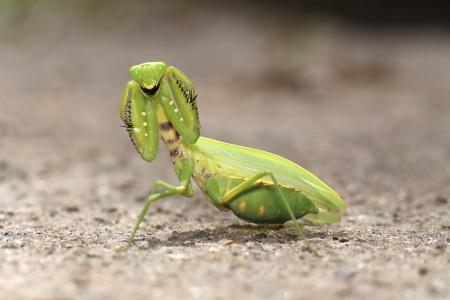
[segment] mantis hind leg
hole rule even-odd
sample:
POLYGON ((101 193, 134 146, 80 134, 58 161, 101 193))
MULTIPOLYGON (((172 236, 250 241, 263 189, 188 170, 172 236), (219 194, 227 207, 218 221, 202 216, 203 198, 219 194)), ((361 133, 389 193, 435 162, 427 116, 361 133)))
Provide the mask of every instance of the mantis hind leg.
POLYGON ((281 199, 282 203, 285 207, 294 224, 295 228, 307 247, 311 252, 317 256, 321 256, 318 251, 313 248, 308 241, 305 236, 303 232, 302 227, 298 222, 292 209, 291 206, 286 198, 279 185, 277 180, 274 175, 272 171, 266 170, 267 171, 262 171, 235 187, 230 190, 217 201, 221 204, 225 204, 231 201, 235 197, 260 179, 266 176, 270 177, 275 187, 278 194, 278 199, 281 199))
POLYGON ((320 257, 321 255, 318 251, 311 246, 309 242, 306 238, 303 232, 302 228, 295 217, 295 216, 286 198, 282 192, 275 177, 271 171, 268 175, 272 178, 273 181, 275 186, 277 186, 277 191, 290 215, 294 224, 294 226, 307 247, 313 254, 320 257))

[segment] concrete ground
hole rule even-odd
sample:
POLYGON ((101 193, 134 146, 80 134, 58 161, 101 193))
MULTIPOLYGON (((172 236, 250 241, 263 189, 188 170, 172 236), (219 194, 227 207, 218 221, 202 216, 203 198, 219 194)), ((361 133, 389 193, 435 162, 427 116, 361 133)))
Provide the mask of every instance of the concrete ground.
POLYGON ((92 8, 92 12, 36 5, 24 12, 13 10, 3 16, 0 32, 0 289, 1 299, 426 299, 447 299, 450 292, 450 35, 440 28, 361 28, 330 19, 301 19, 295 12, 285 13, 242 7, 189 8, 176 6, 92 8), (195 83, 203 136, 276 153, 305 167, 331 186, 346 200, 348 207, 340 223, 304 229, 309 240, 325 257, 314 257, 292 228, 255 226, 238 220, 232 213, 223 213, 210 205, 196 187, 194 198, 171 197, 153 204, 140 229, 133 247, 126 253, 115 250, 124 246, 155 180, 178 183, 168 153, 162 144, 155 162, 147 163, 136 153, 119 119, 119 104, 130 66, 147 61, 164 61, 181 69, 195 83))

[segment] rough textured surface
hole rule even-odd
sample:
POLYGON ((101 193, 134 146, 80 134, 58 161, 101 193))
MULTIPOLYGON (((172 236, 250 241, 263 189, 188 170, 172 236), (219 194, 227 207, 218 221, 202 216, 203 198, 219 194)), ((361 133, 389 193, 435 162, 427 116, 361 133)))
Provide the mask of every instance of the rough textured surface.
POLYGON ((332 22, 304 23, 262 10, 264 23, 249 10, 235 8, 185 11, 176 7, 96 11, 96 18, 87 13, 69 13, 63 8, 46 10, 47 18, 36 6, 19 25, 10 20, 3 23, 0 39, 0 292, 8 299, 305 299, 445 299, 450 293, 450 98, 450 36, 439 29, 378 31, 355 29, 332 22), (118 106, 130 66, 141 62, 162 60, 183 70, 196 85, 203 136, 273 152, 302 165, 330 185, 347 200, 348 208, 340 223, 305 230, 310 241, 325 257, 318 258, 309 253, 293 229, 251 226, 213 208, 198 191, 192 200, 174 196, 154 204, 140 229, 134 246, 126 253, 114 251, 124 245, 155 179, 176 183, 169 156, 161 145, 156 162, 146 163, 136 154, 118 117, 118 106), (120 21, 123 13, 129 19, 120 21))

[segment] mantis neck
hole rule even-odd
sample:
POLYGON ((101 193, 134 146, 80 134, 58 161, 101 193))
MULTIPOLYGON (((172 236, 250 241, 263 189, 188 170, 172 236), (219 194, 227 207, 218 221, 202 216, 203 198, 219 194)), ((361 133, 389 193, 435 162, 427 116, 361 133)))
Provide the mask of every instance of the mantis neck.
POLYGON ((158 125, 161 137, 163 141, 166 145, 169 151, 169 153, 176 168, 177 166, 177 162, 181 163, 185 157, 183 144, 180 140, 180 136, 171 123, 164 112, 162 106, 159 106, 157 110, 158 125))

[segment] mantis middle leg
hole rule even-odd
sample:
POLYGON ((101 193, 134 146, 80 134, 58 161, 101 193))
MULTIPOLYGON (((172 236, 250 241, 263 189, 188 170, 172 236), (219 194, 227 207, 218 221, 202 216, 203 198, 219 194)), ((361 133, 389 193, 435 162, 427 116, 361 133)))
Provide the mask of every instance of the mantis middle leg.
POLYGON ((187 188, 188 185, 193 172, 193 163, 190 161, 186 161, 188 162, 184 163, 180 177, 180 186, 174 186, 165 182, 158 180, 153 187, 150 195, 148 198, 146 203, 139 216, 138 220, 130 237, 127 245, 124 250, 126 251, 131 245, 138 230, 140 225, 144 218, 152 202, 156 201, 156 200, 174 195, 181 195, 186 196, 187 188), (156 193, 157 187, 162 187, 168 190, 160 193, 156 193))

